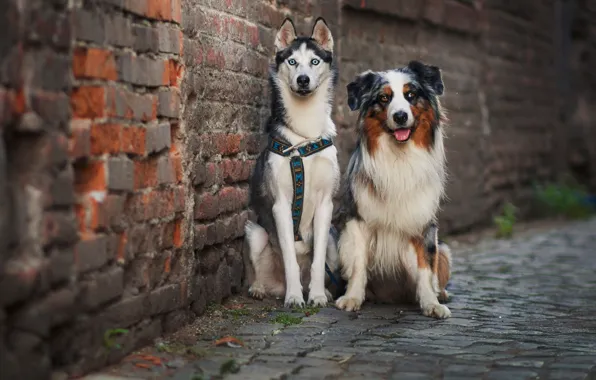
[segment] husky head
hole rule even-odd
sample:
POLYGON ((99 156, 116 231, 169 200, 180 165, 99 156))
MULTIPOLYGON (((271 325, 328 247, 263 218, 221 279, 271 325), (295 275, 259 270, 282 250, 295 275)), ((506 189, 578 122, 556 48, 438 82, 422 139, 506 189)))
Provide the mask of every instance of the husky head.
POLYGON ((382 72, 367 71, 361 74, 347 86, 348 98, 348 104, 351 110, 359 110, 361 122, 365 133, 377 136, 384 132, 391 134, 398 143, 407 143, 412 137, 418 145, 431 145, 434 138, 434 133, 444 116, 440 105, 439 98, 445 91, 440 69, 435 66, 427 65, 417 61, 411 61, 406 67, 382 72))
POLYGON ((324 80, 333 76, 332 64, 333 60, 333 40, 331 32, 323 18, 318 18, 315 23, 310 37, 297 36, 293 22, 288 17, 283 23, 278 32, 275 39, 275 46, 276 50, 274 70, 279 81, 289 87, 293 94, 300 97, 307 97, 316 91, 324 80))

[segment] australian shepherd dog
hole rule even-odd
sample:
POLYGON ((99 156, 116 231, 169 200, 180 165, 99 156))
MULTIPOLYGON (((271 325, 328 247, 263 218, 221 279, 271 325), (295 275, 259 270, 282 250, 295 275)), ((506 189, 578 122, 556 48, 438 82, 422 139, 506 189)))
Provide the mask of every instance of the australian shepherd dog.
POLYGON ((450 276, 451 256, 448 246, 435 239, 437 228, 435 222, 446 179, 443 127, 445 120, 439 99, 445 89, 439 68, 413 60, 406 67, 382 72, 365 71, 347 86, 349 109, 359 111, 358 128, 360 135, 359 143, 349 162, 345 195, 342 199, 340 222, 339 258, 343 276, 348 282, 346 294, 336 300, 336 307, 350 311, 359 310, 365 298, 381 303, 418 302, 424 315, 437 318, 449 318, 450 309, 438 301, 448 298, 445 288, 450 276))
POLYGON ((267 147, 259 156, 251 181, 250 205, 257 217, 256 222, 248 222, 245 229, 249 257, 247 263, 255 270, 247 272, 250 294, 257 299, 268 296, 285 297, 285 306, 303 306, 306 290, 308 303, 324 307, 332 297, 326 286, 338 266, 338 254, 331 228, 333 205, 332 199, 338 188, 340 175, 336 149, 332 141, 337 133, 331 115, 337 72, 333 56, 333 37, 324 20, 320 18, 315 21, 311 36, 298 36, 291 20, 285 19, 275 38, 275 61, 270 68, 271 102, 271 114, 266 129, 269 139, 267 147))

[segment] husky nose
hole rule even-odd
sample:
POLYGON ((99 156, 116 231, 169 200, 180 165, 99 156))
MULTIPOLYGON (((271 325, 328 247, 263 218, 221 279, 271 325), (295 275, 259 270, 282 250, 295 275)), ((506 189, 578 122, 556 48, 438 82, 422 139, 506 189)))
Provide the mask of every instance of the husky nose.
POLYGON ((310 82, 310 78, 306 75, 301 75, 297 77, 297 82, 299 86, 299 87, 303 88, 308 87, 308 86, 310 82))
POLYGON ((404 111, 399 111, 393 114, 393 119, 397 125, 404 125, 407 121, 408 117, 407 113, 404 111))

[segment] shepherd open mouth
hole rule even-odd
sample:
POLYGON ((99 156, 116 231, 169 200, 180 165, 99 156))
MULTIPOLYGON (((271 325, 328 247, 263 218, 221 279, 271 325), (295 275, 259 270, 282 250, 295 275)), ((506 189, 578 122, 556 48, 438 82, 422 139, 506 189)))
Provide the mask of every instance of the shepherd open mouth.
POLYGON ((394 131, 393 134, 395 138, 398 142, 406 142, 410 139, 412 131, 412 129, 410 128, 401 128, 394 131))

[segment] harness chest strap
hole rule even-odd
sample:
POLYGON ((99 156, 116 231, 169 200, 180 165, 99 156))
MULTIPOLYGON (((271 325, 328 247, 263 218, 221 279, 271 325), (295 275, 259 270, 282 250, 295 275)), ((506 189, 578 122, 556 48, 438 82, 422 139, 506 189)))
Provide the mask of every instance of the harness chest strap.
MULTIPOLYGON (((300 235, 299 228, 302 214, 304 197, 305 179, 304 167, 302 158, 315 154, 333 145, 332 140, 321 138, 315 141, 299 146, 293 145, 271 137, 269 144, 269 151, 285 157, 290 157, 290 169, 292 174, 293 184, 292 216, 294 236, 295 241, 301 241, 302 239, 300 235)), ((325 264, 325 269, 334 284, 338 285, 336 280, 327 264, 325 264)))

